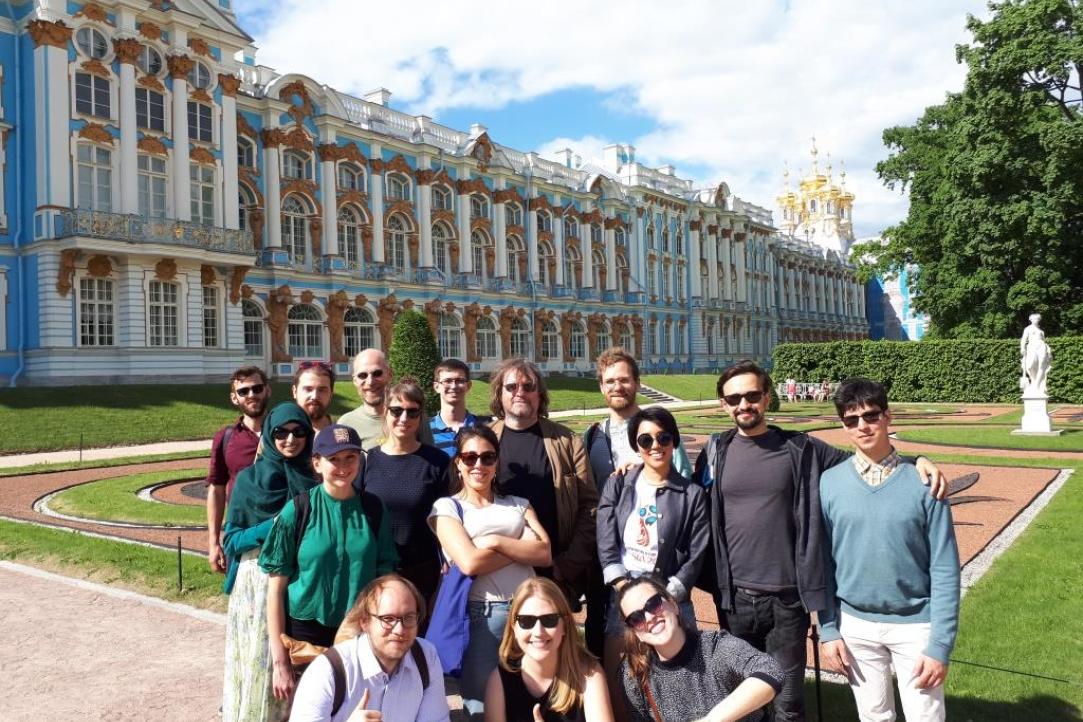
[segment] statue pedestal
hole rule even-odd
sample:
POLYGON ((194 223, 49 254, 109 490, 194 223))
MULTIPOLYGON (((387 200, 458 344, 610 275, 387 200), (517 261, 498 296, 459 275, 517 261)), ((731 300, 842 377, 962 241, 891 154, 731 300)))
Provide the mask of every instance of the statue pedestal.
POLYGON ((1034 394, 1028 395, 1024 393, 1023 397, 1024 411, 1020 429, 1010 432, 1015 435, 1059 436, 1063 430, 1052 430, 1051 422, 1047 409, 1047 396, 1043 394, 1034 394))

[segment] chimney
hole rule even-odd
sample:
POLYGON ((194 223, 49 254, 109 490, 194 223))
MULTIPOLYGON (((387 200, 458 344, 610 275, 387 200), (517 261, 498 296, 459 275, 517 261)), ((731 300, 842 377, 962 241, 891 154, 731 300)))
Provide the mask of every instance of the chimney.
POLYGON ((565 148, 556 152, 555 155, 558 160, 558 162, 568 168, 573 168, 573 151, 569 148, 565 148))
POLYGON ((391 95, 392 92, 382 87, 368 92, 362 96, 365 101, 383 106, 388 108, 391 95))

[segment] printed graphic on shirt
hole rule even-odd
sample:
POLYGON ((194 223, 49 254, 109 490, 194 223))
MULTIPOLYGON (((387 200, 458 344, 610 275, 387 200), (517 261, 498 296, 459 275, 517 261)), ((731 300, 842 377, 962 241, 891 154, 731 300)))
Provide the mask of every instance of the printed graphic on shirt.
POLYGON ((629 572, 647 573, 653 571, 658 555, 658 522, 656 500, 657 488, 639 479, 636 483, 636 501, 633 511, 629 516, 624 529, 622 563, 629 572))

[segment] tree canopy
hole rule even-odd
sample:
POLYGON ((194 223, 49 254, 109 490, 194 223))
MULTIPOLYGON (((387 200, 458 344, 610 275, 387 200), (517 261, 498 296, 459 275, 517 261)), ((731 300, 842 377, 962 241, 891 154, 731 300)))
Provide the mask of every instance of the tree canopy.
POLYGON ((439 410, 439 398, 433 388, 434 368, 440 363, 441 358, 436 341, 424 315, 415 310, 409 309, 401 312, 395 320, 393 336, 388 355, 388 359, 396 381, 409 377, 415 379, 425 393, 427 412, 431 414, 439 410))
POLYGON ((973 36, 972 44, 957 46, 957 58, 969 68, 963 92, 949 95, 943 104, 929 107, 914 125, 888 128, 882 136, 891 153, 876 169, 885 185, 909 194, 909 214, 902 222, 884 231, 884 243, 872 242, 855 247, 855 257, 871 258, 871 271, 886 273, 916 263, 915 307, 930 316, 933 336, 963 338, 1017 336, 1030 313, 1040 312, 1049 333, 1083 333, 1083 93, 1080 82, 1083 59, 1083 11, 1078 0, 1012 0, 990 4, 991 19, 968 18, 967 26, 973 36))

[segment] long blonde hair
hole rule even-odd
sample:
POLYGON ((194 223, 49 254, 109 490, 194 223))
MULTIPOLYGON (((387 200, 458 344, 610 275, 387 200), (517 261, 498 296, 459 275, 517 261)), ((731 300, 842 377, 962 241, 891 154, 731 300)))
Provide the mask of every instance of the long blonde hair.
POLYGON ((543 577, 536 577, 525 580, 520 584, 511 601, 507 621, 499 649, 499 664, 507 671, 521 673, 521 661, 524 654, 515 637, 514 630, 515 620, 519 610, 528 598, 539 597, 553 605, 564 624, 564 632, 558 653, 557 669, 549 694, 549 708, 559 714, 565 714, 582 704, 585 678, 594 666, 594 660, 579 634, 569 605, 562 591, 553 581, 543 577))

